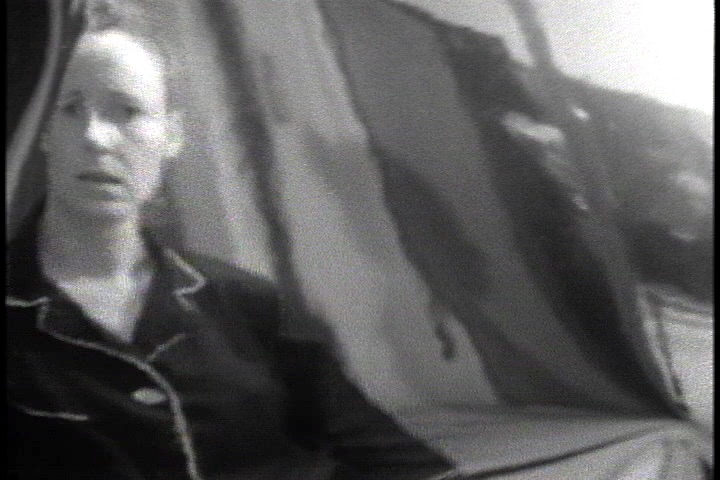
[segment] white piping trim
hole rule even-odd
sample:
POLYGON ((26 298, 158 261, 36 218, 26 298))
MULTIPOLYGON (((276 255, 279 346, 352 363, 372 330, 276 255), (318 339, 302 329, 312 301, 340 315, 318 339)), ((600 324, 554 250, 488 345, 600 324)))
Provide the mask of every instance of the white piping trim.
POLYGON ((25 300, 16 298, 11 296, 6 296, 6 306, 22 308, 28 308, 40 306, 46 306, 50 301, 49 297, 44 296, 34 300, 30 301, 25 300))
POLYGON ((97 344, 65 336, 48 330, 41 326, 39 318, 38 327, 47 334, 61 341, 77 346, 100 352, 130 364, 143 372, 163 390, 168 396, 169 404, 173 414, 175 431, 178 437, 186 459, 187 472, 191 480, 204 480, 200 473, 189 426, 182 409, 182 402, 170 383, 158 372, 151 366, 140 360, 97 344))
POLYGON ((460 479, 464 476, 458 469, 454 468, 446 472, 429 477, 427 480, 449 480, 460 479))
POLYGON ((66 412, 50 412, 36 409, 13 403, 12 405, 27 414, 36 417, 58 419, 79 422, 90 421, 90 416, 86 414, 81 414, 66 412))
POLYGON ((188 310, 196 310, 195 305, 185 297, 196 293, 204 287, 207 282, 204 276, 188 263, 177 253, 170 249, 164 249, 164 254, 171 260, 185 273, 194 279, 195 283, 192 285, 178 288, 173 291, 174 294, 181 305, 188 310))
POLYGON ((167 351, 174 346, 184 340, 188 338, 188 334, 182 333, 174 336, 166 342, 158 346, 146 357, 146 362, 151 363, 156 360, 159 355, 167 351))

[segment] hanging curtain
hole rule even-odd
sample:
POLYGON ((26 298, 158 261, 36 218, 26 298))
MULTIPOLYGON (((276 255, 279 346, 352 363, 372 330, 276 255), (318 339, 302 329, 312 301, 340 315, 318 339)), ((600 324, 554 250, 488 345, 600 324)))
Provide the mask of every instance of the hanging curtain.
MULTIPOLYGON (((41 200, 44 182, 44 161, 38 150, 38 141, 53 98, 58 87, 58 82, 75 40, 82 27, 82 10, 79 1, 53 0, 32 5, 38 9, 37 19, 47 18, 47 23, 35 24, 36 28, 32 32, 28 32, 28 38, 35 43, 33 53, 44 60, 39 79, 31 78, 14 79, 24 82, 20 85, 7 85, 10 93, 14 88, 23 89, 18 92, 18 97, 28 101, 27 105, 15 105, 14 113, 20 117, 10 120, 9 125, 15 125, 14 131, 7 132, 6 161, 6 242, 10 239, 24 219, 34 211, 41 200), (44 42, 44 49, 37 48, 44 42), (28 89, 33 93, 28 97, 27 93, 28 89), (44 33, 46 38, 39 37, 44 33), (44 50, 44 56, 39 52, 44 50)), ((11 9, 22 9, 21 5, 14 4, 11 9)))
POLYGON ((631 326, 640 331, 638 323, 621 324, 638 314, 626 306, 630 273, 606 262, 617 257, 602 250, 608 246, 601 214, 588 215, 568 200, 540 168, 534 152, 519 150, 501 128, 499 115, 507 107, 532 113, 540 108, 527 100, 524 105, 502 105, 502 100, 522 98, 523 91, 513 84, 506 54, 491 40, 471 51, 479 67, 470 71, 460 49, 453 50, 456 36, 465 34, 439 27, 428 18, 386 2, 321 2, 359 112, 366 125, 382 170, 386 202, 398 225, 405 250, 437 298, 459 317, 489 368, 493 383, 510 403, 560 405, 590 408, 600 404, 615 411, 640 412, 663 408, 659 374, 645 375, 644 364, 652 371, 653 362, 637 359, 645 346, 630 335, 631 326), (481 101, 489 104, 476 106, 473 119, 461 105, 481 101), (460 92, 455 91, 455 71, 460 92))

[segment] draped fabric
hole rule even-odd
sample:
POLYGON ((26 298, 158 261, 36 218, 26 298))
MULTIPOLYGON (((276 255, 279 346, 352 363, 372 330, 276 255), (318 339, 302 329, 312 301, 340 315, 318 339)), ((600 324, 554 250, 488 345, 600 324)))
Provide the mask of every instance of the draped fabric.
MULTIPOLYGON (((59 0, 45 3, 34 2, 40 13, 35 19, 35 27, 27 33, 37 56, 39 50, 38 46, 45 44, 42 68, 39 78, 34 78, 27 69, 25 74, 15 71, 18 76, 13 79, 21 84, 8 87, 17 89, 17 98, 27 101, 27 105, 12 104, 12 109, 7 113, 16 113, 19 117, 7 123, 16 125, 15 131, 8 133, 6 156, 6 240, 10 238, 17 229, 23 218, 35 210, 42 198, 42 186, 44 182, 44 161, 38 149, 38 142, 63 70, 75 38, 82 27, 82 12, 78 2, 66 2, 59 0), (37 20, 47 18, 47 23, 37 20)), ((14 4, 12 9, 20 9, 20 5, 14 4)))
MULTIPOLYGON (((178 85, 188 142, 168 187, 173 219, 160 225, 176 242, 275 279, 288 297, 286 336, 318 338, 329 324, 349 375, 373 398, 393 412, 405 426, 453 458, 461 470, 494 478, 703 478, 702 465, 712 463, 708 438, 689 421, 701 400, 686 398, 662 342, 664 333, 646 318, 666 313, 680 304, 642 286, 621 233, 613 222, 605 163, 583 161, 603 156, 590 130, 567 124, 558 125, 570 138, 572 155, 553 165, 543 148, 517 141, 504 124, 509 111, 534 124, 562 123, 549 107, 544 86, 532 85, 513 64, 501 40, 440 22, 423 13, 386 0, 254 0, 205 2, 162 0, 147 5, 182 54, 178 85)), ((9 234, 42 198, 43 161, 36 145, 70 48, 82 26, 83 2, 51 0, 44 69, 21 121, 9 139, 7 168, 9 234)), ((705 325, 712 308, 683 304, 681 309, 705 325)))
MULTIPOLYGON (((605 382, 602 368, 591 368, 591 362, 616 361, 617 378, 637 388, 643 380, 627 376, 640 367, 629 356, 617 322, 620 317, 602 267, 590 252, 581 251, 583 238, 573 239, 573 213, 561 198, 549 198, 558 188, 543 182, 542 174, 527 159, 532 152, 508 151, 509 139, 491 125, 496 119, 484 122, 483 138, 464 112, 461 103, 470 100, 457 96, 451 71, 443 60, 443 43, 426 23, 382 2, 327 2, 326 7, 355 96, 358 109, 365 120, 385 171, 385 191, 388 204, 398 223, 403 244, 435 294, 459 316, 489 363, 496 366, 493 381, 513 403, 561 404, 586 407, 623 395, 612 382, 605 382), (560 306, 549 304, 545 298, 564 288, 560 306), (557 278, 574 283, 570 286, 558 285, 557 278), (568 305, 567 299, 578 299, 578 305, 568 305), (532 274, 545 275, 533 283, 532 274), (514 207, 515 220, 506 211, 514 207), (533 262, 538 273, 530 271, 533 262), (591 385, 585 379, 597 379, 591 385), (578 311, 572 319, 571 309, 578 311)), ((490 70, 502 68, 502 56, 492 54, 494 45, 489 45, 478 63, 486 69, 473 80, 487 84, 504 73, 490 70)), ((500 97, 494 87, 467 92, 490 104, 500 97)), ((508 106, 500 104, 481 107, 480 115, 489 115, 508 106)), ((520 102, 512 91, 503 95, 520 102)))

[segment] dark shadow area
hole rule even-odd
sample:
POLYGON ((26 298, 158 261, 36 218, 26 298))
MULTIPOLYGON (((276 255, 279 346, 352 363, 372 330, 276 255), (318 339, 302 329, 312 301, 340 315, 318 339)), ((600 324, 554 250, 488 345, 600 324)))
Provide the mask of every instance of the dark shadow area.
POLYGON ((47 6, 47 2, 38 0, 7 0, 6 5, 6 37, 7 41, 6 52, 6 145, 17 127, 22 115, 30 100, 34 89, 40 76, 44 59, 49 31, 49 14, 47 6))

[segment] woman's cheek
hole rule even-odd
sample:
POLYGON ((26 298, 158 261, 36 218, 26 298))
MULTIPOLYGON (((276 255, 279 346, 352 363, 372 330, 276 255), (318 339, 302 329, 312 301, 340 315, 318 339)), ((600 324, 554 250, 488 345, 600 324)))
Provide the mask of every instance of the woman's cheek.
POLYGON ((166 130, 163 122, 156 119, 147 119, 138 121, 129 127, 128 131, 131 138, 136 145, 149 151, 143 152, 147 155, 158 155, 162 156, 163 152, 163 146, 166 141, 166 130))
POLYGON ((135 196, 138 200, 144 202, 153 198, 161 185, 161 167, 160 162, 150 162, 146 163, 137 163, 134 167, 133 182, 134 186, 135 196))

